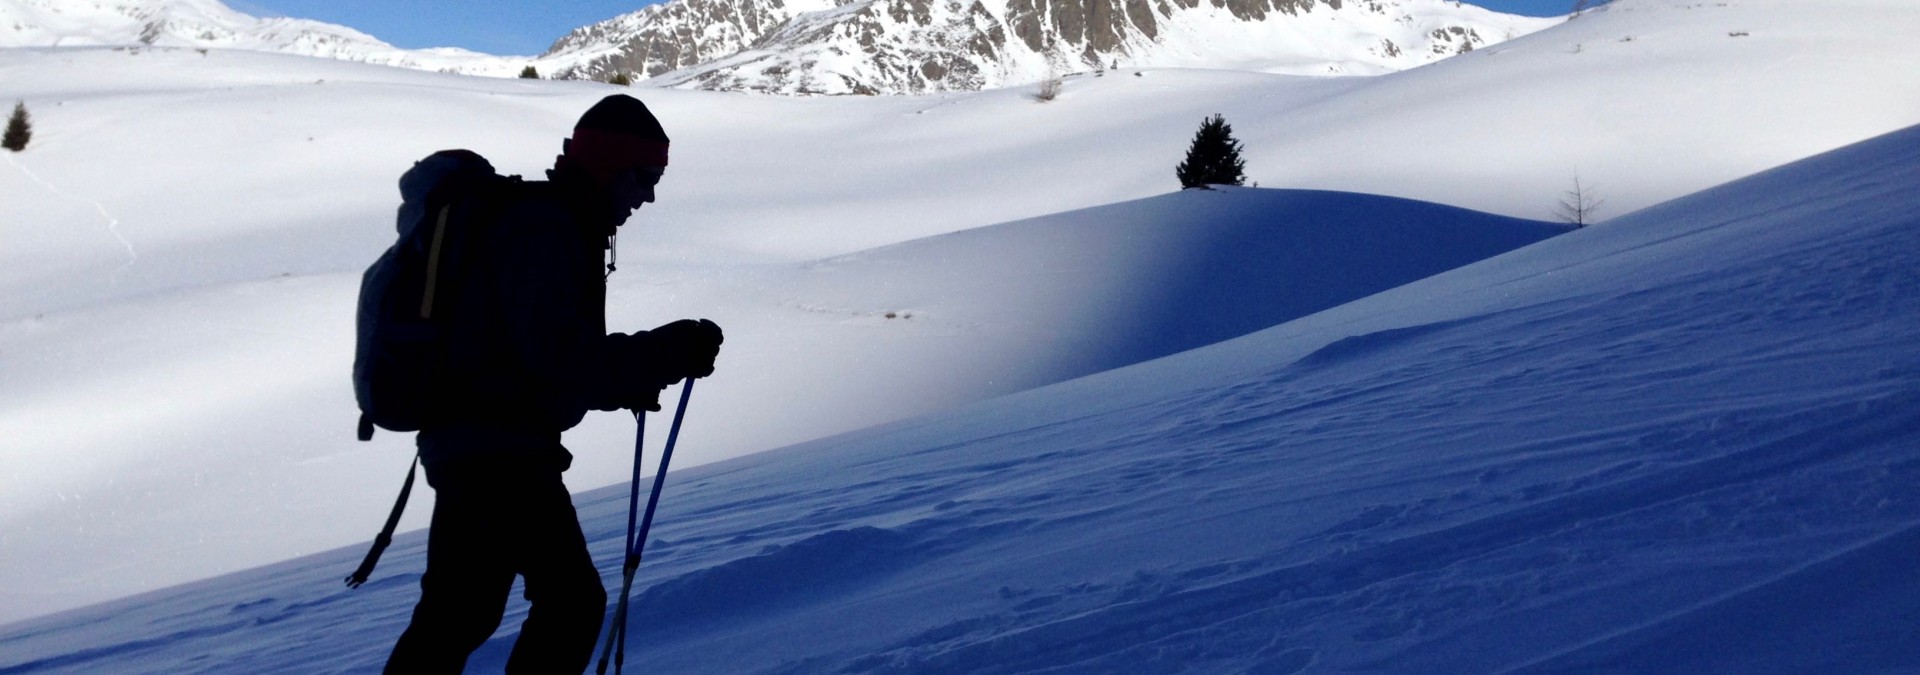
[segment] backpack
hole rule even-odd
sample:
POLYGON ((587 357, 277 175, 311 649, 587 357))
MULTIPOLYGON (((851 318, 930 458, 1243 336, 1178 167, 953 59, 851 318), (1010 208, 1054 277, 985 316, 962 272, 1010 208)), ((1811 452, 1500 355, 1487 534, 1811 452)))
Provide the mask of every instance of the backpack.
POLYGON ((472 213, 497 213, 498 209, 478 207, 476 200, 498 199, 506 187, 520 182, 519 177, 501 177, 486 159, 468 150, 442 150, 418 161, 398 181, 402 197, 396 224, 398 239, 363 273, 358 301, 353 385, 361 413, 358 437, 370 441, 376 426, 394 431, 417 431, 435 411, 446 366, 444 311, 436 312, 456 290, 449 281, 460 277, 465 242, 476 223, 468 222, 472 213))
MULTIPOLYGON (((353 380, 360 411, 358 438, 371 441, 376 426, 394 431, 418 431, 434 412, 447 366, 444 306, 465 261, 463 253, 474 222, 471 214, 499 213, 498 202, 521 182, 518 176, 502 177, 482 156, 467 150, 440 150, 417 162, 399 180, 402 201, 396 221, 398 239, 363 273, 356 317, 357 338, 353 380)), ((409 497, 419 461, 417 454, 385 525, 359 567, 345 582, 354 589, 365 583, 391 539, 409 497)))

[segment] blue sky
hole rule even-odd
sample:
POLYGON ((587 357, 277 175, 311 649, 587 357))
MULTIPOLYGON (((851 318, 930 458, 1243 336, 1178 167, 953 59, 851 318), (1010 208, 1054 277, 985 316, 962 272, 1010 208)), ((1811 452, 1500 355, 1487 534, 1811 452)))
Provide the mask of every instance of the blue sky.
MULTIPOLYGON (((555 40, 577 27, 608 19, 654 3, 643 0, 546 0, 537 3, 520 0, 238 0, 226 0, 234 9, 258 16, 288 16, 313 19, 349 26, 403 48, 460 47, 500 55, 534 55, 544 52, 555 40)), ((1538 16, 1566 14, 1573 0, 1475 0, 1471 2, 1497 11, 1538 16)))

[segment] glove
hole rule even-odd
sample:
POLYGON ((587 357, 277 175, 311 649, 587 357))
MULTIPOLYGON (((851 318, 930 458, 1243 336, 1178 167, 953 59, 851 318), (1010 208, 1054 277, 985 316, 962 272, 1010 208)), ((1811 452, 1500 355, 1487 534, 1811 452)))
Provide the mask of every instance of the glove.
POLYGON ((659 399, 664 387, 639 386, 628 390, 622 398, 614 402, 612 408, 604 408, 605 410, 624 409, 635 411, 661 412, 662 408, 659 399))
POLYGON ((624 409, 638 411, 658 412, 662 409, 659 400, 665 386, 654 384, 652 378, 614 377, 604 383, 605 387, 600 395, 593 399, 592 408, 597 410, 608 411, 624 409))
POLYGON ((699 378, 713 374, 715 361, 724 337, 720 327, 710 320, 683 319, 659 327, 649 332, 653 350, 652 358, 654 371, 668 378, 665 385, 686 378, 699 378))
POLYGON ((595 407, 601 410, 627 409, 660 412, 659 396, 664 388, 689 377, 703 377, 711 374, 723 336, 718 326, 709 320, 681 320, 648 331, 629 334, 615 333, 608 335, 609 364, 595 407))

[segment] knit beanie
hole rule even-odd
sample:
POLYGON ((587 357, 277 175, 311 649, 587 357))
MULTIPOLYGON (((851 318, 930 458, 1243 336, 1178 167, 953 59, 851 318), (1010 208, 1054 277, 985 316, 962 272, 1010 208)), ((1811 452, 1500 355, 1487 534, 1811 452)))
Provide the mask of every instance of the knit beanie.
POLYGON ((604 178, 626 169, 637 167, 663 167, 667 165, 669 140, 658 121, 642 102, 623 93, 605 97, 584 113, 574 128, 572 137, 565 146, 565 158, 595 176, 604 178))

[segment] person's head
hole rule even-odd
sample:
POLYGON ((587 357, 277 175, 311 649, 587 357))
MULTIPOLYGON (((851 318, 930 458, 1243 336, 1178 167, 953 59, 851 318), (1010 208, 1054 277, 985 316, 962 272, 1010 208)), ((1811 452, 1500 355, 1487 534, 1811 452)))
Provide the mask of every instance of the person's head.
POLYGON ((605 190, 611 198, 615 216, 622 221, 635 209, 654 200, 654 186, 662 176, 668 161, 669 140, 658 121, 641 101, 623 94, 606 96, 585 112, 576 125, 556 166, 559 173, 573 175, 597 189, 605 190))

